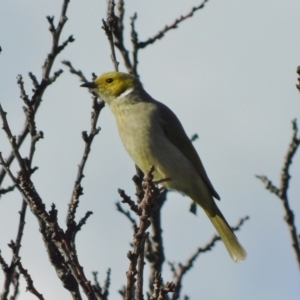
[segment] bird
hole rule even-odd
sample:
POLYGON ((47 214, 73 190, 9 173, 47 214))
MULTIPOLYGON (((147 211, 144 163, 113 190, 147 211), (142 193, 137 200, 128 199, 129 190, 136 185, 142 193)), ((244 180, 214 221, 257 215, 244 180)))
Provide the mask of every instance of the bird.
POLYGON ((218 233, 232 259, 236 262, 246 259, 247 254, 219 209, 214 199, 221 200, 219 196, 208 177, 200 158, 177 116, 167 106, 151 97, 145 90, 140 80, 136 77, 126 73, 114 71, 106 73, 98 77, 92 82, 85 83, 80 86, 92 89, 110 108, 115 117, 120 137, 126 150, 136 165, 145 173, 154 165, 153 180, 170 179, 162 183, 165 188, 177 191, 188 196, 203 209, 218 233))

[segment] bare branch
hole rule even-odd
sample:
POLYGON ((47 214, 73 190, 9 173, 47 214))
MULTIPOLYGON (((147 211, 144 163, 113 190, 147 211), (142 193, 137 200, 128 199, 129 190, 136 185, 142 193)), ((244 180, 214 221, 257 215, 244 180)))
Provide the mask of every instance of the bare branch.
POLYGON ((17 255, 16 246, 15 244, 12 240, 11 242, 8 246, 12 249, 14 258, 14 261, 17 266, 19 270, 20 274, 22 274, 27 284, 27 285, 26 289, 29 291, 39 299, 42 300, 44 300, 44 298, 42 294, 40 294, 34 286, 33 281, 30 275, 26 269, 25 270, 21 262, 21 257, 17 255))
POLYGON ((298 137, 298 130, 297 121, 293 119, 292 124, 293 135, 285 157, 284 162, 281 173, 281 181, 280 188, 275 187, 267 177, 263 176, 255 176, 260 179, 266 184, 266 188, 271 192, 276 194, 276 195, 281 201, 283 205, 285 213, 285 217, 284 218, 288 226, 292 242, 292 246, 296 255, 296 257, 299 269, 300 269, 300 250, 299 239, 294 219, 294 212, 291 210, 287 193, 291 176, 289 170, 292 164, 292 161, 299 147, 300 143, 300 134, 298 137))
POLYGON ((280 193, 280 189, 279 189, 273 184, 271 180, 269 180, 266 176, 260 175, 256 175, 256 178, 260 179, 264 184, 266 189, 270 191, 272 193, 273 193, 279 197, 280 193))
POLYGON ((51 52, 48 56, 44 63, 43 68, 43 78, 49 78, 49 75, 56 56, 65 48, 64 44, 69 42, 73 42, 73 40, 74 40, 72 36, 69 37, 69 41, 64 43, 63 45, 59 46, 59 39, 63 28, 68 19, 66 15, 67 10, 70 0, 64 0, 63 3, 61 13, 57 27, 55 27, 54 22, 54 17, 47 16, 47 19, 50 25, 49 31, 51 32, 52 36, 52 47, 51 52))
POLYGON ((158 300, 166 300, 166 297, 168 293, 173 292, 174 292, 176 284, 172 282, 167 282, 164 288, 160 290, 159 296, 158 300))
POLYGON ((10 268, 1 254, 1 249, 0 251, 0 264, 4 274, 4 277, 3 290, 0 296, 0 299, 7 300, 7 297, 9 293, 9 288, 12 281, 12 278, 10 277, 14 277, 10 274, 15 273, 13 274, 17 273, 13 270, 14 272, 9 271, 11 270, 10 268))
POLYGON ((144 272, 144 264, 145 266, 144 258, 145 242, 148 236, 148 231, 145 235, 145 237, 142 242, 141 249, 141 250, 139 254, 137 265, 138 265, 137 271, 136 290, 136 300, 144 300, 143 290, 143 286, 144 278, 143 280, 144 272))
POLYGON ((138 61, 138 51, 153 43, 164 36, 169 30, 177 28, 178 24, 187 19, 193 16, 195 12, 203 8, 207 1, 209 0, 205 0, 197 6, 192 8, 190 12, 184 16, 182 16, 174 21, 171 25, 167 26, 153 37, 143 42, 139 42, 137 32, 135 28, 135 22, 137 18, 136 12, 131 18, 130 27, 131 25, 131 30, 132 54, 132 62, 129 56, 129 52, 126 48, 124 44, 124 36, 123 38, 124 28, 123 22, 124 18, 124 0, 118 2, 117 9, 118 7, 118 17, 115 16, 116 21, 114 23, 113 29, 113 33, 115 41, 115 45, 119 50, 123 58, 125 66, 128 72, 133 75, 139 77, 137 69, 138 61))
POLYGON ((15 189, 15 185, 10 185, 12 186, 8 186, 7 188, 0 188, 0 198, 2 194, 3 195, 12 191, 15 189))
POLYGON ((21 193, 22 191, 22 190, 19 184, 19 182, 12 173, 8 166, 6 165, 4 160, 2 156, 2 154, 0 151, 0 164, 5 171, 6 171, 13 182, 15 186, 21 193))
MULTIPOLYGON (((25 91, 23 79, 20 74, 17 78, 17 82, 20 88, 21 93, 21 97, 25 104, 24 110, 26 117, 27 127, 31 135, 31 139, 29 155, 29 159, 23 160, 25 166, 28 171, 28 177, 30 177, 34 170, 31 167, 37 141, 43 138, 43 132, 37 132, 36 128, 35 119, 35 115, 32 101, 30 101, 25 91)), ((25 219, 27 207, 27 202, 23 199, 22 203, 22 207, 20 213, 19 225, 16 239, 14 252, 18 255, 21 246, 21 242, 25 225, 25 219)), ((15 278, 16 274, 15 269, 16 265, 13 257, 10 264, 9 270, 6 274, 6 277, 4 287, 2 294, 3 298, 7 297, 9 291, 9 287, 15 278)), ((9 129, 8 124, 6 119, 6 115, 0 106, 0 112, 3 122, 3 128, 7 134, 8 138, 13 141, 14 139, 9 129)), ((38 84, 34 75, 30 74, 32 80, 35 88, 38 84)), ((13 153, 17 153, 18 149, 15 144, 16 143, 11 143, 13 149, 13 153)), ((16 294, 17 286, 14 284, 16 294)), ((3 163, 3 159, 1 159, 1 163, 3 163)))
POLYGON ((70 35, 67 40, 63 42, 60 46, 58 46, 57 50, 57 54, 61 52, 68 44, 74 42, 75 40, 73 36, 74 35, 70 35))
POLYGON ((1 254, 1 249, 0 252, 0 263, 1 267, 5 274, 7 272, 9 267, 7 263, 5 261, 1 254))
MULTIPOLYGON (((76 70, 73 66, 70 61, 67 61, 65 60, 61 62, 69 68, 70 73, 73 74, 77 75, 80 79, 81 82, 87 83, 88 81, 84 75, 81 70, 76 70)), ((88 89, 89 91, 92 95, 93 105, 93 109, 96 110, 97 110, 97 104, 105 105, 103 101, 102 100, 98 100, 99 98, 99 97, 92 89, 88 89)), ((93 80, 97 77, 93 72, 92 74, 93 80)), ((92 112, 92 117, 96 115, 95 112, 92 112)))
POLYGON ((132 211, 136 213, 139 217, 141 214, 141 213, 139 209, 139 206, 132 200, 131 199, 124 191, 125 190, 118 189, 118 191, 119 195, 124 199, 120 202, 125 203, 127 203, 132 211))
POLYGON ((78 223, 75 229, 76 229, 75 232, 76 233, 81 230, 82 226, 85 225, 87 220, 93 213, 92 211, 87 211, 85 215, 78 223))
POLYGON ((192 135, 190 139, 191 142, 195 142, 198 138, 199 140, 199 135, 196 133, 192 135))
POLYGON ((5 112, 0 103, 0 115, 2 119, 3 126, 2 128, 5 132, 7 135, 9 142, 10 142, 13 154, 16 158, 19 164, 20 168, 24 170, 24 172, 28 173, 28 171, 24 162, 18 150, 18 147, 16 141, 16 137, 12 135, 11 131, 8 124, 6 116, 7 113, 5 112))
POLYGON ((149 45, 154 43, 155 42, 159 39, 163 38, 166 33, 167 32, 172 29, 176 29, 179 24, 180 23, 185 20, 193 16, 195 12, 203 8, 208 1, 209 0, 204 0, 202 3, 197 6, 193 7, 189 13, 177 19, 170 25, 165 26, 165 28, 157 33, 156 35, 143 42, 139 42, 138 44, 138 48, 140 49, 144 48, 149 45))
POLYGON ((14 272, 14 275, 12 279, 13 291, 12 295, 11 295, 9 300, 16 300, 17 298, 18 293, 19 295, 19 282, 20 274, 18 272, 14 272))
POLYGON ((125 300, 131 300, 133 296, 134 290, 134 286, 136 282, 136 278, 135 277, 138 272, 136 268, 139 257, 144 250, 144 246, 145 240, 147 236, 146 231, 149 227, 151 223, 149 219, 151 217, 155 205, 154 202, 157 198, 159 196, 160 192, 153 182, 153 175, 154 167, 152 167, 146 175, 144 185, 145 195, 143 201, 137 206, 123 191, 119 190, 124 202, 128 203, 130 207, 140 218, 140 222, 138 227, 134 234, 133 243, 133 251, 129 251, 127 255, 130 261, 129 268, 126 273, 127 277, 127 283, 125 296, 125 300))
POLYGON ((292 121, 292 126, 293 134, 291 142, 289 146, 288 151, 285 158, 284 163, 281 174, 281 182, 280 193, 282 198, 287 198, 287 192, 289 185, 289 181, 291 177, 289 173, 289 168, 292 164, 292 160, 299 146, 300 142, 300 135, 298 138, 298 130, 297 121, 296 119, 292 121))
POLYGON ((117 202, 116 204, 117 210, 123 214, 128 218, 132 225, 135 231, 136 227, 137 229, 137 224, 136 220, 132 217, 129 211, 125 211, 121 205, 120 202, 117 202))
POLYGON ((118 25, 123 26, 124 14, 125 13, 124 6, 124 2, 123 0, 119 0, 117 5, 118 15, 117 21, 121 23, 118 25))
POLYGON ((31 72, 29 72, 28 75, 32 81, 32 83, 33 85, 35 89, 33 91, 34 93, 36 88, 37 89, 39 86, 39 85, 38 81, 35 75, 31 72))
POLYGON ((91 145, 95 136, 100 132, 100 127, 96 127, 97 123, 100 113, 104 106, 104 103, 101 99, 98 103, 98 101, 94 101, 93 106, 93 108, 91 120, 91 127, 90 132, 88 135, 86 131, 82 132, 82 137, 85 143, 85 147, 83 156, 81 161, 78 167, 78 171, 76 180, 75 181, 74 192, 75 190, 77 185, 79 185, 84 176, 83 173, 84 168, 88 158, 88 156, 91 150, 91 145))
POLYGON ((299 83, 299 84, 296 84, 296 87, 299 91, 300 92, 300 66, 298 66, 296 72, 299 76, 297 79, 299 83))
POLYGON ((18 231, 15 244, 15 250, 14 250, 17 255, 19 254, 19 251, 21 246, 21 242, 24 230, 25 224, 25 218, 26 214, 27 204, 25 200, 23 200, 22 203, 21 211, 18 213, 20 214, 19 225, 18 231))
POLYGON ((136 13, 130 18, 131 20, 130 24, 131 26, 131 40, 133 47, 132 54, 132 58, 133 64, 132 62, 133 73, 136 77, 140 77, 138 75, 137 69, 138 61, 138 55, 139 45, 138 36, 137 32, 135 28, 135 22, 137 19, 137 15, 136 13))
POLYGON ((83 189, 80 184, 76 186, 75 187, 74 192, 72 196, 72 199, 69 205, 69 213, 67 218, 67 222, 68 226, 69 224, 74 222, 75 218, 76 211, 78 207, 79 203, 79 198, 82 194, 83 196, 83 189))
POLYGON ((149 284, 150 292, 153 292, 154 283, 154 279, 157 273, 161 274, 163 264, 165 260, 162 232, 161 216, 161 212, 163 205, 167 200, 166 196, 168 191, 164 190, 159 196, 156 201, 157 208, 154 211, 151 217, 151 239, 146 239, 146 257, 150 264, 150 271, 149 284))
POLYGON ((54 75, 50 77, 49 80, 49 84, 51 84, 56 81, 56 80, 63 72, 62 68, 61 70, 60 68, 59 70, 54 72, 53 74, 54 75))
POLYGON ((115 4, 114 0, 110 0, 108 3, 108 9, 107 18, 106 22, 103 18, 102 21, 103 24, 102 28, 105 32, 109 42, 111 50, 111 59, 113 63, 115 71, 118 71, 118 67, 119 63, 116 58, 115 48, 114 43, 113 29, 115 26, 116 21, 116 17, 114 13, 114 10, 115 4))
POLYGON ((150 298, 150 300, 157 300, 159 296, 159 294, 161 287, 162 283, 162 279, 160 273, 156 272, 154 276, 153 285, 153 290, 152 294, 150 298))
POLYGON ((24 84, 23 80, 22 75, 18 75, 17 78, 17 84, 19 85, 20 91, 20 97, 24 102, 25 104, 30 105, 30 101, 28 96, 25 91, 24 84))
POLYGON ((266 185, 267 190, 275 194, 281 201, 283 205, 285 213, 285 217, 284 218, 288 226, 292 241, 292 245, 294 249, 296 256, 298 264, 300 270, 300 248, 298 235, 297 230, 294 219, 294 212, 291 210, 287 193, 291 176, 289 170, 292 164, 292 161, 299 147, 300 143, 300 136, 298 136, 298 130, 297 121, 293 119, 292 124, 293 134, 292 139, 288 148, 287 154, 286 154, 281 172, 281 179, 280 188, 277 188, 272 185, 271 181, 266 178, 268 177, 262 176, 255 176, 263 181, 266 185))
POLYGON ((96 300, 96 297, 90 283, 86 278, 82 268, 79 263, 76 251, 75 246, 72 242, 59 226, 57 222, 57 213, 54 206, 53 206, 51 211, 48 213, 42 200, 36 190, 33 183, 30 178, 30 174, 28 170, 28 166, 24 161, 15 145, 14 140, 7 122, 5 114, 0 105, 0 114, 2 118, 5 132, 6 132, 11 143, 12 149, 19 163, 21 170, 18 174, 18 179, 14 178, 9 168, 5 163, 1 155, 0 156, 0 161, 4 168, 8 173, 17 187, 33 213, 37 218, 40 226, 40 230, 43 235, 44 240, 50 259, 57 271, 60 279, 64 282, 64 286, 69 289, 75 299, 81 299, 81 298, 76 280, 80 285, 87 296, 91 300, 96 300), (64 269, 64 273, 60 272, 64 269), (57 262, 54 260, 58 258, 57 262), (63 253, 61 255, 57 253, 63 253))
POLYGON ((136 190, 137 202, 138 203, 140 204, 142 201, 144 197, 143 181, 144 177, 144 173, 139 169, 137 165, 135 165, 136 173, 133 177, 132 179, 135 185, 136 190))
POLYGON ((175 286, 176 285, 172 282, 167 282, 165 286, 163 288, 163 282, 160 274, 157 272, 155 274, 153 286, 153 290, 150 300, 165 300, 170 298, 166 298, 167 294, 171 292, 174 292, 175 286))
POLYGON ((110 281, 110 277, 111 271, 112 270, 108 269, 106 279, 102 289, 98 281, 98 272, 92 272, 94 278, 94 282, 93 287, 96 294, 99 298, 101 300, 108 300, 109 291, 110 281))
MULTIPOLYGON (((212 250, 216 243, 216 242, 221 240, 221 239, 218 235, 214 235, 210 241, 203 247, 199 247, 193 255, 188 259, 184 265, 179 263, 177 268, 175 268, 174 264, 169 262, 170 266, 174 276, 173 280, 175 284, 174 294, 173 295, 172 300, 177 300, 180 298, 180 294, 182 285, 182 281, 183 277, 193 266, 193 264, 201 253, 207 252, 212 250)), ((239 220, 237 225, 230 228, 234 231, 238 231, 244 223, 245 221, 249 219, 249 215, 239 220)))
MULTIPOLYGON (((86 131, 82 132, 82 137, 85 143, 85 146, 83 156, 79 165, 74 187, 73 190, 66 221, 68 227, 72 227, 75 219, 75 214, 79 201, 79 196, 83 194, 83 189, 81 185, 81 182, 84 177, 83 173, 89 154, 91 150, 91 146, 95 136, 99 133, 100 129, 97 125, 97 122, 101 112, 104 107, 104 102, 98 99, 98 97, 93 95, 93 104, 91 118, 91 126, 89 134, 86 131)), ((81 79, 85 78, 80 71, 75 72, 70 62, 64 62, 70 69, 75 74, 79 74, 81 79)))
MULTIPOLYGON (((44 136, 42 132, 37 133, 36 128, 35 119, 35 115, 32 108, 32 102, 28 98, 24 89, 24 83, 22 78, 19 74, 18 79, 18 84, 20 87, 21 92, 21 96, 26 106, 24 109, 26 116, 29 131, 31 135, 31 141, 30 148, 29 159, 23 160, 18 153, 18 149, 15 142, 15 138, 13 137, 8 125, 5 113, 0 104, 0 111, 1 117, 3 121, 3 127, 8 137, 11 142, 12 149, 14 154, 17 155, 20 167, 25 167, 28 172, 27 176, 30 177, 31 173, 32 173, 31 169, 32 161, 35 150, 35 146, 38 140, 44 136)), ((24 199, 22 202, 22 207, 20 213, 20 217, 18 231, 16 240, 15 245, 15 253, 18 255, 21 246, 21 242, 23 234, 25 224, 25 220, 27 205, 24 199)), ((12 281, 14 277, 16 264, 15 263, 14 258, 12 258, 9 270, 6 275, 5 285, 4 286, 3 297, 7 297, 9 286, 12 281)), ((1 157, 1 164, 3 164, 3 160, 1 157)))
POLYGON ((62 64, 66 65, 69 69, 70 73, 77 75, 83 83, 87 83, 88 81, 84 75, 81 70, 76 70, 73 66, 70 61, 68 61, 64 60, 63 62, 62 60, 62 64))
MULTIPOLYGON (((66 14, 68 6, 70 0, 64 0, 63 3, 59 22, 56 28, 54 22, 54 17, 47 17, 50 27, 49 29, 52 34, 53 42, 52 41, 51 52, 47 56, 42 68, 43 73, 41 83, 40 81, 39 85, 35 77, 32 73, 28 73, 33 82, 34 88, 34 93, 31 98, 31 103, 33 107, 33 113, 36 113, 41 103, 43 95, 46 89, 57 77, 61 71, 60 71, 50 79, 50 73, 52 69, 53 64, 57 55, 65 46, 62 49, 59 45, 59 41, 61 33, 67 20, 66 14)), ((27 136, 29 132, 28 123, 26 122, 21 132, 16 140, 15 139, 16 148, 19 149, 27 136)), ((16 156, 12 152, 5 161, 6 165, 9 167, 16 156)), ((0 187, 6 174, 5 170, 3 168, 0 172, 0 187)), ((21 93, 22 99, 25 98, 25 101, 29 100, 28 95, 22 93, 26 89, 22 89, 21 93)), ((70 37, 68 42, 71 42, 70 37)))
POLYGON ((114 44, 119 50, 123 58, 125 66, 129 73, 133 75, 137 75, 138 74, 134 74, 133 67, 129 56, 129 52, 126 48, 124 44, 124 27, 123 23, 124 19, 124 13, 125 11, 124 6, 124 2, 123 0, 119 0, 118 4, 117 5, 118 13, 118 17, 116 17, 116 22, 114 22, 113 32, 114 40, 114 44))

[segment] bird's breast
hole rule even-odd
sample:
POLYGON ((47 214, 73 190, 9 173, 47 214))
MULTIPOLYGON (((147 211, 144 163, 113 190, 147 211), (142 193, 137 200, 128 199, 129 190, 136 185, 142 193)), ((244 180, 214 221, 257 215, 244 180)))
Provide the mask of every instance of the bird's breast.
POLYGON ((124 107, 119 107, 118 111, 114 111, 116 118, 119 132, 123 145, 135 163, 145 173, 151 166, 155 164, 155 145, 158 139, 160 129, 158 122, 155 121, 154 110, 150 103, 140 103, 124 107))
POLYGON ((169 178, 170 180, 163 183, 165 187, 179 191, 189 196, 193 199, 197 199, 198 195, 205 194, 204 199, 209 193, 198 173, 196 169, 188 159, 168 138, 163 131, 158 113, 157 115, 155 109, 146 105, 136 106, 134 107, 127 108, 114 113, 116 117, 120 136, 124 146, 136 165, 145 173, 149 170, 151 166, 155 166, 154 177, 155 180, 169 178))

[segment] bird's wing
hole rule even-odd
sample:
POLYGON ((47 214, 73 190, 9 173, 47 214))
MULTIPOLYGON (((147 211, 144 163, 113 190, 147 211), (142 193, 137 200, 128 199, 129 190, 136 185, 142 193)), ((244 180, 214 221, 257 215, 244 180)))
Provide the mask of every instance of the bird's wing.
POLYGON ((214 188, 207 175, 201 160, 192 143, 186 134, 180 122, 176 116, 168 107, 161 103, 157 101, 157 105, 160 116, 161 125, 165 134, 172 144, 176 146, 190 161, 197 170, 199 174, 204 181, 211 192, 212 196, 220 201, 220 197, 214 188))

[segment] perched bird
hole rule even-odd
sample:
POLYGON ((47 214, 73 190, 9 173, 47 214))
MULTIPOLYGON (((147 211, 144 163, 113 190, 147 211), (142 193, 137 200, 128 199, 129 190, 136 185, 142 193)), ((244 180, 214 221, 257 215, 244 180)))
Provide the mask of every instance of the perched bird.
POLYGON ((178 191, 188 196, 195 202, 202 207, 223 241, 230 255, 235 262, 245 259, 247 255, 213 199, 221 199, 209 179, 202 163, 196 151, 177 117, 168 107, 152 98, 144 89, 140 81, 134 76, 119 72, 110 72, 102 75, 93 82, 80 85, 92 89, 109 105, 116 119, 120 136, 125 148, 137 166, 145 173, 154 165, 155 169, 153 174, 155 180, 170 178, 170 180, 163 183, 166 188, 178 191))

